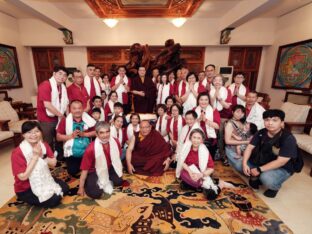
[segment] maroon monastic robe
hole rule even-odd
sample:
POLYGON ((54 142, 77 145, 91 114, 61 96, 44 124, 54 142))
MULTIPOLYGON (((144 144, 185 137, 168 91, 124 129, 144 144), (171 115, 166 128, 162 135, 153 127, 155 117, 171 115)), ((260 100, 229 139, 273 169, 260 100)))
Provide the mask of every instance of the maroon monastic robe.
POLYGON ((157 92, 156 87, 151 78, 149 77, 145 77, 143 84, 139 76, 133 79, 132 84, 131 90, 142 91, 146 92, 144 97, 137 95, 133 95, 134 109, 136 113, 153 113, 154 104, 156 103, 157 92))
POLYGON ((134 135, 136 140, 134 149, 132 152, 132 158, 131 162, 135 170, 135 173, 143 175, 156 176, 161 176, 164 172, 164 166, 163 164, 166 159, 171 156, 172 152, 171 151, 170 146, 164 139, 158 131, 152 130, 150 134, 141 141, 139 139, 139 132, 134 135))

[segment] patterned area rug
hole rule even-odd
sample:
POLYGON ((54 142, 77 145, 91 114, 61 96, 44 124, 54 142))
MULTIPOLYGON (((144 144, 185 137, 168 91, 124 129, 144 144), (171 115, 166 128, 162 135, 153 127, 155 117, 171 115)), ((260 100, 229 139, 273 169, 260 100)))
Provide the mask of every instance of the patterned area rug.
POLYGON ((176 234, 185 233, 251 233, 264 234, 293 233, 264 202, 256 196, 254 192, 228 167, 224 167, 217 163, 215 175, 226 181, 230 181, 236 185, 237 189, 224 189, 216 201, 207 201, 202 193, 181 190, 173 170, 167 172, 161 177, 132 176, 128 175, 123 176, 131 185, 115 189, 113 196, 104 196, 99 200, 93 200, 86 197, 77 196, 78 179, 71 178, 67 175, 64 165, 53 170, 53 174, 67 181, 71 188, 71 194, 63 199, 62 204, 53 209, 42 209, 28 206, 14 197, 0 209, 0 233, 39 233, 43 234, 58 233, 84 233, 110 233, 114 234, 129 233, 133 234, 162 233, 172 233, 176 234))

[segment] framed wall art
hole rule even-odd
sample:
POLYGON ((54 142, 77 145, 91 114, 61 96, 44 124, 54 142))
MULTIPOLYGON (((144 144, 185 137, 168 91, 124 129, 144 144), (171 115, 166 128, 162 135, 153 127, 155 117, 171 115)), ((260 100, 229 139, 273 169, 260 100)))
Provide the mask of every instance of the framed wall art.
POLYGON ((6 45, 0 44, 0 89, 4 89, 21 88, 22 86, 22 82, 20 72, 17 55, 15 47, 6 45))
POLYGON ((306 91, 310 91, 312 87, 312 39, 303 41, 291 44, 280 46, 278 52, 273 80, 272 84, 272 88, 285 89, 296 89, 306 91))

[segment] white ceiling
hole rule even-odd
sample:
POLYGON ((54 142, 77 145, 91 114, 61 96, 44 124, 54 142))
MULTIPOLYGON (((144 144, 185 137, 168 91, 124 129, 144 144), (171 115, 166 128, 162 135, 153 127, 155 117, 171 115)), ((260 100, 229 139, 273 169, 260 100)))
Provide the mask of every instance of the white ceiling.
MULTIPOLYGON (((263 17, 279 17, 291 12, 310 3, 312 3, 312 0, 281 0, 281 3, 278 4, 273 7, 269 10, 265 12, 262 16, 263 17)), ((312 12, 311 13, 312 15, 312 12)))
POLYGON ((53 3, 57 8, 67 15, 72 18, 98 18, 96 15, 89 6, 84 0, 69 0, 63 1, 55 0, 44 0, 53 3))
MULTIPOLYGON (((237 5, 241 0, 205 0, 200 7, 194 15, 193 18, 216 18, 221 17, 225 14, 231 11, 231 9, 237 5)), ((63 1, 59 0, 39 0, 54 4, 56 8, 66 14, 71 18, 98 18, 84 0, 67 0, 63 1)), ((297 9, 312 2, 312 0, 280 0, 280 2, 270 9, 258 17, 279 17, 297 9)), ((8 0, 0 0, 0 12, 10 15, 16 18, 33 18, 33 16, 25 10, 19 8, 10 3, 8 0)), ((128 0, 130 2, 134 0, 128 0)))
POLYGON ((229 11, 241 1, 242 0, 204 0, 204 1, 193 17, 196 18, 216 18, 221 17, 229 11))
POLYGON ((1 0, 0 1, 0 12, 4 13, 5 14, 9 15, 16 18, 32 18, 33 16, 24 10, 18 8, 14 5, 7 2, 9 1, 1 0))

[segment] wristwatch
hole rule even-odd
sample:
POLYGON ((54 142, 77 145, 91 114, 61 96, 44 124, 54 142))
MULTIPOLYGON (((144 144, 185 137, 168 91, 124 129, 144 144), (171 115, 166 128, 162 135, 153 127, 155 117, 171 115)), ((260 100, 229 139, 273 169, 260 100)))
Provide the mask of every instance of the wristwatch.
POLYGON ((260 167, 258 167, 256 168, 259 173, 262 173, 262 171, 260 167))

